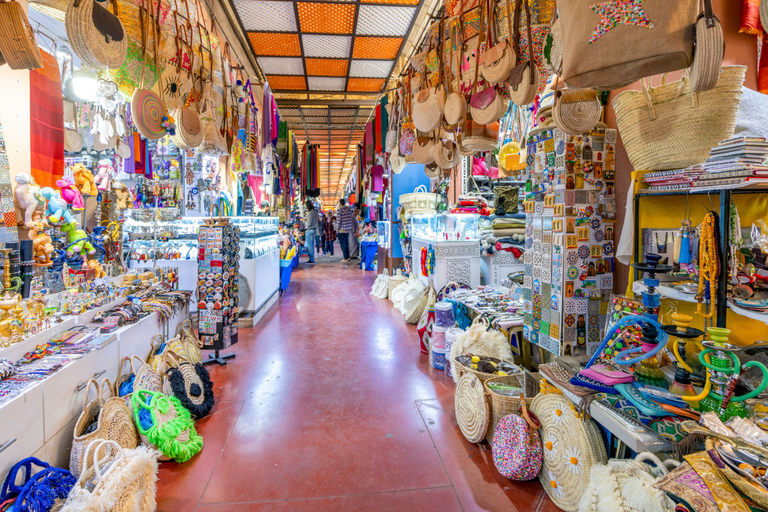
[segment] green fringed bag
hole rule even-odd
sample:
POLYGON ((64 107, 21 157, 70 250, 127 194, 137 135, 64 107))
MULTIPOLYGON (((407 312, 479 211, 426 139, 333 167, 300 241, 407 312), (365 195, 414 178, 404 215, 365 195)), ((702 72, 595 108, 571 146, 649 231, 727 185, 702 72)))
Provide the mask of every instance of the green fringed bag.
POLYGON ((203 439, 195 430, 194 423, 188 410, 174 397, 168 397, 162 393, 143 390, 136 390, 132 396, 134 418, 140 434, 166 456, 180 463, 187 461, 203 449, 203 439))

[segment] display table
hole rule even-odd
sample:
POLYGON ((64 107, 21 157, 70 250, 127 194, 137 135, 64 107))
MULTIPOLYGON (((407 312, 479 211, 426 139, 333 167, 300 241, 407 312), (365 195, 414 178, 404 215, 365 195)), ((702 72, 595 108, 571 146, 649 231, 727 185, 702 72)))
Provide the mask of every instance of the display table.
MULTIPOLYGON (((417 274, 421 274, 421 267, 422 249, 432 247, 435 253, 435 265, 432 278, 435 289, 439 291, 443 287, 450 282, 455 282, 467 285, 476 289, 480 284, 480 248, 478 240, 446 241, 437 241, 415 237, 412 238, 412 249, 413 269, 417 274)), ((428 278, 420 275, 420 279, 426 283, 428 278)))
MULTIPOLYGON (((163 331, 160 327, 157 314, 153 313, 133 324, 124 326, 112 333, 101 335, 100 347, 68 363, 55 373, 25 389, 23 393, 0 405, 0 417, 11 421, 0 421, 0 476, 4 476, 11 467, 21 459, 32 456, 45 461, 56 467, 68 468, 74 429, 88 391, 85 385, 90 378, 102 379, 107 378, 113 383, 117 377, 119 365, 123 358, 138 355, 144 359, 150 352, 152 336, 163 331)), ((37 345, 47 342, 56 335, 77 325, 84 325, 90 322, 98 311, 113 305, 106 305, 66 320, 39 334, 3 350, 0 356, 16 360, 37 345)), ((176 331, 177 325, 188 317, 188 313, 183 310, 171 318, 165 330, 173 335, 176 331)))
POLYGON ((378 242, 375 241, 371 242, 363 241, 360 245, 360 268, 369 271, 375 270, 374 265, 374 260, 376 259, 378 251, 378 242))

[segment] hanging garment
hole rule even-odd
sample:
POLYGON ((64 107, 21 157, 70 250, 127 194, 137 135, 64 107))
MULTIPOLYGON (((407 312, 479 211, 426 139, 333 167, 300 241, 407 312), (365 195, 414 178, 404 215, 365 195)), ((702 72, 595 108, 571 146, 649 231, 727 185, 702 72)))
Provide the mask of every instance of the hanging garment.
POLYGON ((57 58, 42 50, 42 55, 44 64, 43 68, 34 69, 29 72, 30 84, 30 155, 31 173, 37 184, 41 187, 54 187, 57 180, 63 178, 64 166, 64 130, 62 89, 57 58))

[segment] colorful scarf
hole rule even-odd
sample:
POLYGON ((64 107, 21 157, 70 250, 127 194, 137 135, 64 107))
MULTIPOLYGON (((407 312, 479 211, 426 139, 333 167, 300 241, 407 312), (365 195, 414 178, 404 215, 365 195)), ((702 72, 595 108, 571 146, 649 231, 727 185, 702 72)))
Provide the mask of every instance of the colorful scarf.
POLYGON ((758 36, 758 91, 768 95, 768 53, 767 49, 768 43, 764 28, 761 24, 759 10, 760 0, 743 0, 742 17, 740 32, 756 35, 758 36))
POLYGON ((62 88, 60 78, 58 63, 55 57, 42 50, 44 68, 30 70, 30 135, 31 173, 37 184, 41 187, 53 187, 58 179, 63 178, 64 164, 64 136, 62 88))

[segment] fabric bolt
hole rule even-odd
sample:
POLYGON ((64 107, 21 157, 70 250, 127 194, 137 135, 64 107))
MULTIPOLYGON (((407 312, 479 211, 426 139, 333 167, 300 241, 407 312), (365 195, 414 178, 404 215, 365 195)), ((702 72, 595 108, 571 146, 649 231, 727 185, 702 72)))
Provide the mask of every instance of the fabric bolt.
POLYGON ((57 180, 63 177, 64 167, 64 135, 63 106, 59 67, 55 56, 41 50, 44 64, 43 68, 34 69, 29 72, 30 88, 30 155, 31 173, 37 184, 41 187, 54 187, 57 180))
POLYGON ((725 480, 715 464, 705 451, 692 454, 685 457, 686 461, 690 463, 709 489, 719 509, 723 512, 749 512, 750 509, 732 486, 725 480))

